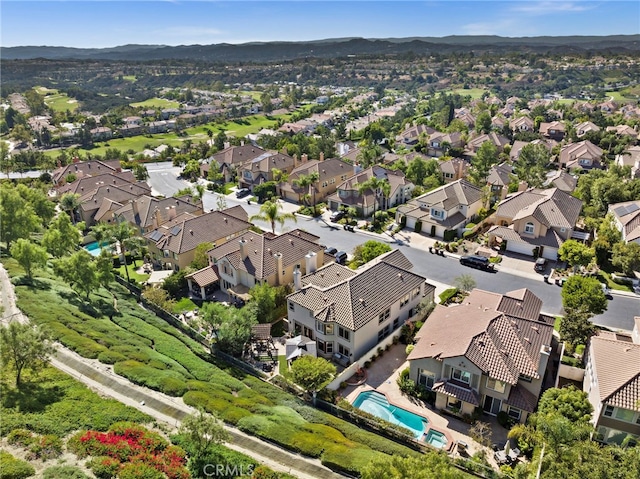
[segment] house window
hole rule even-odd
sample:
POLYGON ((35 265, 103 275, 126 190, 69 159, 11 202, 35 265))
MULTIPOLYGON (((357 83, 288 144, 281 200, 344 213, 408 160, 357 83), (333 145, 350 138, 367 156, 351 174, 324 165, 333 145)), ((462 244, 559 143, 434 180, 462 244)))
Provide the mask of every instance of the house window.
POLYGON ((452 372, 452 378, 461 382, 463 382, 469 384, 471 383, 471 375, 469 372, 461 370, 462 369, 453 369, 452 372))
POLYGON ((289 310, 291 311, 295 311, 295 306, 293 302, 289 302, 289 310))
POLYGON ((338 344, 338 352, 342 355, 349 358, 350 356, 350 350, 341 344, 338 344))
POLYGON ((380 341, 382 340, 389 335, 390 331, 390 325, 386 325, 385 327, 378 332, 378 341, 380 341))
POLYGON ((397 329, 400 324, 400 318, 395 318, 393 322, 393 328, 394 330, 397 329))
POLYGON ((329 323, 324 323, 320 321, 316 321, 316 330, 321 333, 327 335, 332 335, 333 333, 333 324, 329 323))
POLYGON ((340 326, 338 328, 338 336, 348 341, 350 341, 350 331, 340 326))
POLYGON ((380 324, 389 319, 390 315, 390 309, 387 309, 387 310, 379 314, 379 324, 380 324))
POLYGON ((604 410, 603 415, 607 417, 611 417, 613 416, 614 408, 615 410, 614 406, 608 405, 607 405, 604 410))
POLYGON ((326 181, 325 180, 322 184, 322 187, 326 187, 328 186, 328 182, 326 181))
POLYGON ((452 397, 448 397, 447 400, 447 409, 457 412, 461 411, 462 405, 461 401, 457 399, 452 397))
POLYGON ((340 177, 342 181, 345 181, 347 177, 346 173, 345 175, 341 175, 341 177, 340 177))
POLYGON ((421 292, 421 288, 419 287, 418 287, 414 289, 411 294, 411 299, 415 299, 416 297, 420 296, 421 292))
POLYGON ((418 384, 424 386, 428 389, 431 390, 435 382, 435 374, 427 370, 419 369, 418 372, 418 384))
POLYGON ((407 294, 403 296, 400 301, 400 309, 409 303, 409 299, 410 295, 408 294, 407 294))
POLYGON ((528 222, 525 226, 525 233, 532 234, 534 233, 534 225, 532 222, 528 222))
POLYGON ((303 335, 309 338, 309 339, 313 339, 314 337, 314 331, 310 328, 304 325, 303 326, 303 332, 302 330, 303 335))
POLYGON ((520 421, 521 417, 521 410, 512 406, 509 406, 508 410, 508 414, 509 416, 517 421, 520 421))
POLYGON ((520 375, 519 378, 519 380, 525 382, 530 383, 532 382, 532 378, 529 376, 524 375, 520 375))
POLYGON ((486 381, 486 386, 487 388, 500 393, 504 393, 506 386, 504 382, 488 377, 486 381))
POLYGON ((439 218, 443 218, 444 216, 444 212, 440 210, 437 210, 432 208, 430 211, 432 217, 433 216, 439 218))
POLYGON ((245 170, 243 173, 243 177, 250 180, 252 179, 252 175, 251 171, 245 170))
POLYGON ((326 342, 321 340, 317 340, 318 349, 322 352, 326 354, 332 354, 333 352, 333 342, 326 342))

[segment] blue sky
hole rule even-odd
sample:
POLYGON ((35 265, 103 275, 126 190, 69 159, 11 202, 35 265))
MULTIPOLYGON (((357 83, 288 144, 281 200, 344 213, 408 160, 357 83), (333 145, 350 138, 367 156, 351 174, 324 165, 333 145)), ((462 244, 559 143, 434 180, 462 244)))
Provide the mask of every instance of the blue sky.
POLYGON ((638 34, 640 30, 640 2, 633 0, 616 1, 612 0, 537 1, 533 0, 490 1, 482 0, 460 1, 447 0, 431 1, 323 1, 287 0, 281 1, 149 0, 145 1, 111 0, 100 1, 52 0, 43 2, 27 0, 2 0, 0 4, 0 46, 37 45, 80 47, 110 47, 127 44, 163 44, 168 45, 230 43, 241 43, 255 41, 299 41, 343 37, 387 38, 391 37, 464 35, 539 36, 638 34))

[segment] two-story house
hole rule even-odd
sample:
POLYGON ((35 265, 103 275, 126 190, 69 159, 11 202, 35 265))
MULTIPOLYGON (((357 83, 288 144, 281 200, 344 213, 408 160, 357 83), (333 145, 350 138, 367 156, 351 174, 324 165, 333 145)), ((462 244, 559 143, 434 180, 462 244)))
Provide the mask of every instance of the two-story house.
POLYGON ((375 165, 364 170, 358 171, 359 167, 354 166, 355 173, 337 186, 337 191, 327 197, 328 207, 333 210, 337 210, 343 207, 347 208, 352 207, 356 208, 357 216, 367 217, 378 211, 402 204, 410 198, 415 185, 407 179, 402 171, 389 169, 379 165, 375 165), (388 181, 390 188, 387 198, 380 189, 373 191, 370 187, 360 191, 360 185, 365 183, 373 177, 388 181))
POLYGON ((570 171, 578 169, 587 170, 601 168, 601 162, 603 154, 603 150, 589 141, 585 140, 581 142, 569 144, 562 147, 558 158, 558 162, 561 168, 565 168, 570 171))
POLYGON ((83 193, 80 198, 80 205, 78 209, 81 220, 85 222, 87 228, 98 222, 103 221, 111 222, 113 216, 112 212, 121 207, 125 204, 141 195, 150 193, 150 188, 145 182, 137 182, 118 186, 111 184, 102 184, 90 191, 83 193))
POLYGON ((505 146, 509 144, 509 139, 492 131, 491 133, 478 135, 468 141, 464 151, 463 156, 468 159, 472 159, 477 153, 480 148, 485 142, 489 142, 495 146, 498 153, 502 152, 505 146))
MULTIPOLYGON (((353 174, 353 166, 350 164, 338 158, 332 158, 323 160, 322 152, 320 159, 304 161, 293 169, 289 175, 288 182, 280 186, 280 196, 285 199, 290 201, 299 202, 302 195, 306 194, 310 194, 313 198, 314 203, 323 202, 330 195, 336 192, 338 185, 342 184, 347 178, 353 174), (303 188, 296 186, 296 180, 314 173, 318 174, 318 181, 309 187, 308 191, 303 191, 303 188)), ((303 160, 307 155, 302 155, 303 160)))
POLYGON ((142 236, 151 230, 157 228, 169 220, 185 213, 189 213, 195 216, 201 215, 203 212, 201 201, 194 201, 190 195, 186 195, 181 197, 157 198, 147 195, 142 195, 128 202, 123 206, 113 212, 114 218, 119 222, 126 221, 138 231, 142 236))
POLYGON ((575 125, 576 137, 580 138, 589 133, 594 133, 600 131, 600 127, 589 121, 585 121, 575 125))
POLYGON ((436 130, 433 128, 423 124, 408 125, 396 138, 396 142, 401 142, 405 145, 410 146, 415 146, 419 141, 422 137, 427 138, 435 132, 436 130))
POLYGON ((557 121, 550 122, 541 122, 539 126, 539 132, 543 137, 555 140, 556 141, 562 141, 564 137, 566 128, 563 122, 557 121))
POLYGON ((248 188, 253 191, 254 186, 270 181, 274 180, 273 170, 277 169, 288 174, 291 172, 296 164, 296 159, 284 153, 266 151, 260 155, 242 164, 239 168, 238 182, 241 188, 248 188))
POLYGON ((502 163, 495 165, 489 170, 489 172, 487 179, 487 183, 490 189, 490 205, 492 205, 499 201, 503 200, 507 195, 510 183, 516 178, 514 174, 513 167, 507 163, 502 163))
POLYGON ((442 180, 446 183, 450 183, 462 179, 466 179, 470 167, 470 163, 460 158, 453 158, 446 161, 440 161, 438 165, 441 173, 442 180))
MULTIPOLYGON (((216 246, 232 240, 243 234, 247 233, 252 226, 248 221, 247 213, 241 206, 226 209, 195 216, 189 212, 178 215, 144 235, 148 245, 153 261, 164 269, 172 269, 176 271, 186 268, 193 260, 197 246, 203 243, 210 243, 216 246)), ((175 214, 175 209, 170 209, 169 214, 175 214)))
POLYGON ((615 160, 615 164, 622 167, 627 166, 631 167, 630 178, 640 178, 640 146, 631 146, 624 151, 620 154, 616 155, 615 160))
POLYGON ((431 156, 438 157, 448 154, 451 148, 460 149, 464 146, 464 141, 460 132, 443 133, 437 131, 429 135, 427 146, 427 154, 431 156))
POLYGON ((400 251, 395 250, 355 271, 333 262, 309 274, 295 273, 294 284, 295 291, 287 297, 289 329, 293 335, 301 334, 316 341, 318 354, 326 358, 335 358, 342 364, 350 363, 358 359, 416 315, 418 306, 424 297, 433 300, 435 287, 426 283, 424 277, 410 271, 412 265, 400 251))
POLYGON ((54 185, 60 186, 66 183, 66 178, 72 175, 79 179, 85 177, 97 176, 97 175, 110 173, 114 174, 123 172, 119 160, 92 160, 84 162, 76 161, 66 166, 58 165, 51 175, 54 185))
POLYGON ((463 304, 450 307, 437 305, 417 334, 417 344, 408 357, 410 365, 410 379, 436 393, 435 407, 458 414, 472 414, 476 408, 481 408, 486 414, 495 415, 503 411, 515 420, 524 423, 528 414, 534 411, 543 385, 551 351, 554 318, 540 314, 542 301, 527 289, 513 291, 503 295, 475 289, 469 295, 463 304))
POLYGON ((557 188, 543 189, 531 189, 510 195, 499 204, 494 215, 496 224, 488 231, 490 244, 506 243, 505 250, 530 256, 534 256, 534 248, 539 256, 552 260, 557 260, 558 250, 564 241, 572 238, 576 222, 579 216, 582 206, 582 201, 557 188))
POLYGON ((622 240, 626 243, 635 242, 640 244, 640 200, 626 202, 613 204, 609 205, 608 212, 612 216, 614 225, 621 233, 622 240))
POLYGON ((640 440, 640 317, 635 317, 634 328, 631 335, 606 331, 601 331, 590 339, 586 354, 586 363, 583 387, 594 410, 592 422, 596 430, 595 440, 605 443, 622 445, 625 441, 631 440, 631 446, 640 440))
POLYGON ((522 132, 529 132, 533 131, 534 127, 534 123, 529 117, 525 116, 514 118, 509 121, 509 126, 511 130, 515 133, 522 132))
MULTIPOLYGON (((324 246, 318 243, 319 237, 297 229, 276 236, 270 233, 261 234, 253 232, 242 233, 239 240, 227 242, 208 251, 210 265, 208 269, 213 269, 216 273, 220 290, 229 295, 242 298, 254 285, 266 283, 272 286, 286 285, 293 282, 296 266, 304 273, 313 273, 325 263, 324 246)), ((200 288, 209 286, 198 282, 200 288)), ((197 293, 197 289, 191 285, 191 289, 197 293)), ((332 261, 333 257, 326 260, 332 261)))
POLYGON ((474 218, 482 206, 482 190, 465 180, 459 180, 435 189, 412 200, 398 208, 396 214, 396 223, 406 223, 406 227, 413 229, 418 232, 422 231, 433 236, 444 237, 446 231, 454 230, 461 236, 463 227, 474 218))

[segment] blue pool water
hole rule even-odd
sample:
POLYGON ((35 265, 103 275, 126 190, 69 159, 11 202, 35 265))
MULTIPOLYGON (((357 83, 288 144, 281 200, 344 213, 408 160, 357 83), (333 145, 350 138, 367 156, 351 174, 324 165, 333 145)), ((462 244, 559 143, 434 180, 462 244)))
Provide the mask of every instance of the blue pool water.
POLYGON ((424 441, 436 448, 440 449, 444 448, 447 444, 447 440, 445 435, 441 432, 433 429, 430 429, 426 435, 426 436, 424 441))
POLYGON ((96 257, 100 255, 101 249, 108 249, 111 248, 109 246, 105 246, 101 248, 100 247, 98 242, 92 242, 84 246, 84 249, 88 251, 92 256, 96 256, 96 257))
POLYGON ((359 394, 353 404, 353 406, 393 424, 401 426, 410 429, 416 439, 423 437, 425 428, 428 424, 428 420, 404 409, 394 406, 389 403, 384 395, 375 391, 366 391, 359 394))

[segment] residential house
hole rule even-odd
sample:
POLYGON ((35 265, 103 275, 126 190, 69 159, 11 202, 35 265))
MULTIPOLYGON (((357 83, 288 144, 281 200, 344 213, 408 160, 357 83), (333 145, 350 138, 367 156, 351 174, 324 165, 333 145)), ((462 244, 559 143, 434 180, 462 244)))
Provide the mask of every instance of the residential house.
POLYGON ((137 182, 121 185, 105 184, 93 189, 92 191, 88 191, 80 197, 80 205, 78 209, 81 220, 85 222, 87 228, 98 222, 112 222, 113 217, 112 212, 141 195, 150 194, 151 190, 149 186, 144 182, 137 182))
POLYGON ((185 213, 189 213, 194 216, 202 215, 203 211, 201 201, 196 202, 190 195, 179 197, 157 198, 147 195, 142 195, 135 199, 128 202, 120 208, 112 212, 118 222, 126 221, 138 231, 142 235, 143 235, 176 217, 185 213))
POLYGON ((600 131, 600 127, 589 121, 584 122, 580 123, 575 126, 576 136, 579 138, 589 133, 594 133, 600 131))
POLYGON ((270 233, 261 234, 250 231, 239 236, 239 240, 227 242, 208 251, 209 266, 203 270, 208 270, 209 283, 205 284, 196 276, 198 272, 191 278, 190 287, 192 293, 201 296, 212 283, 211 281, 217 281, 221 291, 235 297, 246 299, 246 295, 253 286, 266 283, 272 286, 284 286, 293 282, 296 267, 304 274, 314 272, 327 261, 333 261, 330 257, 325 258, 324 253, 325 246, 318 244, 319 237, 297 229, 278 235, 270 233))
POLYGON ((103 141, 111 139, 113 137, 113 133, 111 129, 107 127, 97 127, 90 130, 90 133, 93 141, 103 141))
POLYGON ((491 133, 478 135, 467 142, 464 152, 464 157, 470 159, 474 157, 482 145, 486 142, 492 143, 496 148, 498 153, 502 152, 505 146, 510 143, 507 138, 492 131, 491 133))
POLYGON ((623 125, 609 126, 606 129, 607 132, 614 132, 618 136, 628 136, 637 141, 639 135, 637 130, 630 126, 622 124, 623 125))
POLYGON ((611 113, 615 112, 618 108, 617 104, 614 101, 610 100, 600 103, 598 106, 601 112, 606 113, 611 113))
POLYGON ((566 128, 563 122, 557 121, 553 121, 551 122, 541 122, 539 126, 539 133, 545 137, 557 141, 562 141, 564 137, 566 128))
POLYGON ((143 122, 142 118, 138 116, 131 116, 123 118, 123 121, 125 125, 131 125, 142 126, 143 122))
POLYGON ((459 149, 464 146, 464 142, 461 133, 458 132, 444 133, 436 131, 429 136, 427 150, 427 155, 438 157, 448 154, 451 148, 459 149))
POLYGON ((516 162, 519 158, 522 148, 527 145, 530 144, 534 145, 539 144, 543 145, 549 151, 551 151, 556 142, 552 140, 544 139, 537 139, 530 142, 523 141, 519 140, 514 141, 510 151, 510 158, 511 162, 516 162))
POLYGON ((633 201, 624 202, 609 205, 608 211, 613 217, 613 222, 616 228, 621 232, 622 240, 626 243, 633 242, 640 243, 640 200, 635 200, 633 201))
MULTIPOLYGON (((311 194, 313 204, 320 202, 324 202, 328 196, 336 192, 338 185, 342 184, 347 178, 353 174, 353 166, 350 164, 338 158, 331 158, 324 161, 322 152, 319 160, 310 160, 303 162, 294 168, 289 175, 289 181, 281 186, 279 195, 283 198, 290 201, 299 202, 302 194, 311 194), (313 174, 316 173, 319 175, 319 180, 306 191, 302 191, 302 188, 296 186, 294 182, 302 176, 313 174)), ((301 156, 306 159, 306 154, 301 156)))
POLYGON ((427 138, 437 131, 433 128, 423 124, 417 124, 415 125, 410 125, 402 132, 396 137, 396 142, 401 142, 405 145, 409 146, 413 146, 417 144, 422 136, 427 138))
POLYGON ((59 164, 52 174, 52 180, 54 185, 58 186, 66 183, 66 179, 71 173, 77 178, 81 178, 84 176, 94 176, 98 174, 123 172, 119 160, 92 160, 84 162, 75 161, 69 165, 63 166, 59 164))
POLYGON ((407 321, 416 316, 418 306, 423 299, 433 300, 435 287, 427 283, 424 277, 410 271, 412 265, 400 251, 395 250, 355 271, 334 262, 304 276, 295 272, 294 285, 295 291, 287 297, 289 326, 291 335, 301 334, 316 341, 317 351, 320 356, 346 364, 357 360, 381 341, 398 330, 407 321))
POLYGON ((505 247, 507 251, 533 256, 535 248, 539 256, 552 260, 556 260, 558 251, 563 242, 571 238, 582 207, 582 201, 557 188, 545 189, 535 189, 531 188, 509 196, 499 204, 494 215, 495 225, 488 231, 490 244, 507 242, 505 247))
POLYGON ((577 185, 578 178, 574 175, 572 175, 563 170, 553 170, 547 174, 546 180, 544 184, 545 187, 557 188, 560 190, 570 194, 574 191, 577 185))
POLYGON ((509 124, 510 128, 514 133, 523 132, 529 132, 533 131, 534 127, 534 123, 528 116, 522 116, 517 118, 510 120, 509 124))
POLYGON ((623 152, 615 157, 615 164, 621 167, 628 166, 631 168, 631 178, 640 178, 640 146, 630 146, 623 152))
POLYGON ((148 133, 153 134, 161 133, 165 133, 169 130, 167 121, 163 120, 158 120, 160 121, 154 121, 150 122, 146 125, 148 133))
POLYGON ((274 179, 272 170, 277 169, 288 174, 291 172, 296 164, 296 159, 284 153, 272 152, 267 151, 259 156, 247 161, 240 166, 238 170, 239 173, 238 178, 240 187, 246 187, 253 191, 255 186, 274 179))
POLYGON ((401 170, 391 170, 379 165, 375 165, 364 170, 354 165, 355 173, 337 186, 337 191, 327 197, 328 207, 333 210, 337 210, 341 207, 349 208, 354 206, 358 216, 367 217, 371 215, 376 211, 384 210, 404 203, 410 198, 415 185, 407 179, 401 170), (388 181, 390 186, 390 195, 386 198, 380 190, 374 191, 368 188, 360 192, 359 187, 373 177, 388 181))
POLYGON ((502 131, 504 128, 508 123, 507 119, 501 115, 497 115, 492 117, 491 123, 492 129, 498 131, 502 131))
POLYGON ((461 305, 449 307, 438 304, 416 336, 418 341, 408 358, 410 365, 410 379, 436 393, 435 408, 470 415, 479 407, 489 416, 505 412, 516 421, 524 423, 528 415, 535 411, 547 370, 552 364, 549 359, 552 348, 554 318, 541 314, 542 300, 526 289, 516 290, 503 295, 495 293, 474 289, 461 305))
POLYGON ((232 181, 241 165, 245 163, 253 160, 265 154, 266 150, 252 144, 244 144, 240 146, 228 146, 206 159, 206 161, 199 166, 202 177, 207 178, 209 173, 210 168, 214 168, 224 175, 224 181, 228 182, 232 181))
MULTIPOLYGON (((252 225, 248 220, 246 211, 239 206, 231 208, 211 212, 197 216, 190 213, 185 213, 178 215, 144 235, 149 247, 149 251, 154 263, 165 269, 172 269, 177 271, 186 267, 193 261, 196 247, 204 242, 219 246, 248 232, 252 225)), ((174 214, 175 210, 170 208, 169 214, 174 214)))
POLYGON ((440 170, 442 179, 446 183, 450 183, 462 179, 466 179, 470 167, 470 163, 460 158, 453 158, 449 160, 439 162, 438 166, 440 170))
POLYGON ((640 437, 640 317, 635 317, 632 335, 616 332, 600 331, 590 339, 586 354, 583 388, 594 409, 592 422, 596 430, 594 439, 602 443, 623 445, 629 441, 629 445, 636 445, 640 437))
POLYGON ((558 159, 559 166, 568 170, 583 169, 581 170, 601 169, 601 162, 603 154, 603 150, 589 141, 585 140, 578 143, 572 143, 562 147, 558 159))
POLYGON ((458 236, 462 236, 462 231, 467 223, 471 222, 482 206, 482 190, 465 180, 458 180, 449 184, 440 187, 420 196, 397 208, 396 221, 400 224, 405 223, 407 227, 413 229, 418 232, 422 231, 432 236, 443 237, 447 231, 455 231, 458 236))
POLYGON ((490 203, 491 205, 506 198, 509 188, 509 186, 515 178, 513 167, 507 163, 502 163, 495 165, 490 169, 487 179, 487 183, 490 188, 490 203))
POLYGON ((171 118, 176 117, 181 114, 181 110, 177 108, 166 108, 168 109, 163 109, 161 112, 161 117, 163 120, 167 120, 171 118))
POLYGON ((106 173, 85 176, 83 171, 80 169, 76 175, 77 179, 70 183, 64 183, 58 186, 54 186, 53 190, 58 197, 66 193, 74 193, 82 196, 94 190, 103 185, 121 186, 138 183, 134 175, 131 171, 124 171, 112 173, 104 172, 106 173))
POLYGON ((475 126, 475 122, 476 120, 474 115, 466 108, 462 107, 463 108, 454 109, 454 118, 459 120, 463 122, 467 127, 472 128, 475 126))
POLYGON ((141 125, 133 124, 126 124, 118 129, 120 136, 124 137, 128 137, 135 136, 143 134, 143 128, 141 125))

